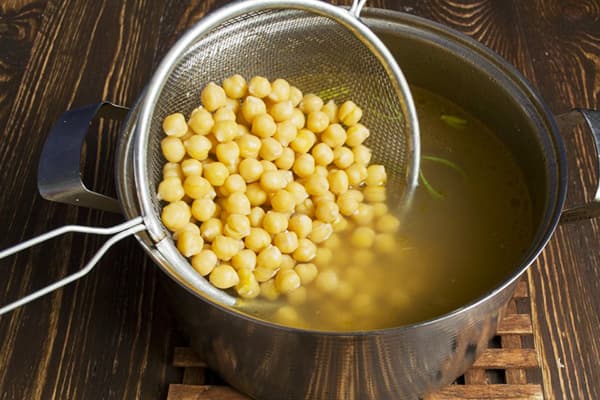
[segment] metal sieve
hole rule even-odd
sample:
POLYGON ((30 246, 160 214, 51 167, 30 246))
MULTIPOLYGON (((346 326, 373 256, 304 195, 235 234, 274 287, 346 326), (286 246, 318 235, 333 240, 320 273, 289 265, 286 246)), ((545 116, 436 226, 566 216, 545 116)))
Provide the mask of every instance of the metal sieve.
MULTIPOLYGON (((408 85, 393 56, 371 30, 358 19, 365 0, 355 0, 349 10, 316 0, 251 0, 232 4, 205 17, 182 37, 163 59, 146 89, 136 120, 133 167, 141 217, 102 233, 118 233, 119 238, 145 230, 165 262, 160 264, 197 294, 227 305, 243 305, 242 301, 214 287, 198 274, 178 251, 169 233, 160 220, 161 205, 156 195, 156 189, 162 177, 163 159, 159 143, 163 137, 162 122, 165 116, 174 112, 188 114, 199 105, 200 90, 210 81, 218 82, 236 73, 249 78, 259 74, 270 79, 283 78, 306 93, 316 93, 326 101, 332 99, 339 103, 351 99, 363 109, 362 121, 372 132, 366 143, 373 151, 373 161, 385 165, 388 175, 388 193, 390 208, 400 215, 409 206, 418 177, 419 153, 419 134, 416 113, 408 85)), ((0 314, 73 281, 91 270, 99 258, 98 254, 75 276, 68 277, 0 310, 0 314)), ((0 258, 67 231, 98 233, 98 229, 79 227, 72 229, 65 227, 60 232, 53 231, 0 253, 0 258)), ((104 252, 114 242, 113 238, 103 248, 104 252)))

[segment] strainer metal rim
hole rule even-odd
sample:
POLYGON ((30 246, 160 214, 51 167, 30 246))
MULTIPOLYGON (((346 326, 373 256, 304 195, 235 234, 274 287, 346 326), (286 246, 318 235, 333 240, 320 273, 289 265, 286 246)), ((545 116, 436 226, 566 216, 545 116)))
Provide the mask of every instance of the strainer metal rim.
MULTIPOLYGON (((377 36, 349 10, 317 0, 250 0, 231 4, 219 9, 203 18, 180 38, 161 61, 149 83, 142 103, 135 134, 133 165, 136 190, 142 217, 149 235, 157 247, 171 263, 176 264, 186 261, 177 252, 174 246, 168 246, 163 239, 167 238, 167 233, 153 207, 152 199, 155 188, 151 187, 148 175, 148 161, 146 153, 149 142, 151 120, 160 94, 172 71, 189 48, 202 35, 221 25, 225 21, 248 13, 273 9, 291 9, 304 11, 332 19, 350 31, 369 48, 378 59, 388 74, 395 79, 390 79, 399 98, 404 100, 404 109, 406 128, 408 133, 406 152, 409 158, 406 175, 406 189, 401 202, 409 204, 418 182, 420 151, 419 131, 416 110, 408 84, 394 57, 377 36)), ((223 291, 207 288, 206 282, 196 284, 197 290, 227 304, 234 304, 234 298, 223 291)))

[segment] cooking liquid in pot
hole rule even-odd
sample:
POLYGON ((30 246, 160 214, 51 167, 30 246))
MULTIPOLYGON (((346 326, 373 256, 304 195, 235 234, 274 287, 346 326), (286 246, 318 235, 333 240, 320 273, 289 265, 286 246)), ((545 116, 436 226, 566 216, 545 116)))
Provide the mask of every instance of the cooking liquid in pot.
POLYGON ((299 296, 275 312, 261 315, 264 319, 288 325, 319 330, 349 331, 388 328, 428 320, 458 308, 484 294, 500 282, 519 262, 530 242, 532 219, 530 202, 523 176, 508 150, 485 125, 453 103, 433 93, 412 87, 420 123, 422 155, 421 170, 430 187, 421 180, 412 206, 399 231, 399 240, 395 250, 388 256, 379 255, 373 259, 351 247, 344 238, 332 246, 333 257, 327 267, 337 273, 336 289, 325 293, 313 283, 307 287, 305 301, 299 296), (448 160, 452 165, 439 160, 448 160))

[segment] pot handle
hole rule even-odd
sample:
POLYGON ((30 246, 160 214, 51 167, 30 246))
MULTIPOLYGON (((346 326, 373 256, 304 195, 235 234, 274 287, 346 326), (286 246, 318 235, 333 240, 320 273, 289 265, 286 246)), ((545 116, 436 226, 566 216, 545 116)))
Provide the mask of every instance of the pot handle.
POLYGON ((91 122, 96 118, 107 118, 115 120, 123 120, 128 112, 128 108, 116 105, 107 101, 105 101, 65 112, 53 126, 42 150, 38 168, 38 189, 42 197, 48 200, 107 211, 117 213, 121 212, 118 201, 115 199, 93 191, 87 188, 81 178, 81 151, 91 122))
MULTIPOLYGON (((598 162, 598 170, 600 175, 600 110, 576 109, 572 111, 555 117, 559 128, 563 132, 568 131, 578 124, 584 122, 586 123, 593 138, 598 162)), ((561 216, 560 222, 572 222, 600 216, 600 176, 594 197, 590 202, 572 207, 564 210, 561 216)))

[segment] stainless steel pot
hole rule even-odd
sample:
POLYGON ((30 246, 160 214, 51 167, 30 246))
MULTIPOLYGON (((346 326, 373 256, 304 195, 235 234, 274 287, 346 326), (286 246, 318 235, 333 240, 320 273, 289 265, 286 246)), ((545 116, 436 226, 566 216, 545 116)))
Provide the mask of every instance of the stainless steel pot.
MULTIPOLYGON (((119 202, 91 192, 84 187, 79 176, 79 151, 89 123, 97 114, 121 118, 126 112, 123 108, 105 103, 69 112, 55 125, 43 153, 39 173, 40 192, 49 199, 114 211, 119 206, 129 221, 114 229, 95 233, 120 233, 108 241, 99 253, 121 238, 133 233, 151 257, 165 272, 163 280, 173 304, 173 308, 198 354, 230 384, 253 397, 262 400, 311 399, 404 399, 415 398, 453 380, 467 369, 494 333, 505 306, 512 295, 517 281, 545 246, 561 218, 573 220, 600 215, 600 191, 591 203, 563 212, 567 178, 565 155, 558 124, 566 127, 585 119, 594 135, 596 149, 600 148, 600 112, 583 110, 555 118, 532 88, 516 70, 487 48, 457 32, 422 18, 390 11, 366 9, 362 18, 389 47, 411 83, 447 97, 477 116, 494 130, 513 153, 525 176, 533 203, 535 235, 520 263, 488 294, 448 314, 421 323, 384 330, 343 333, 309 331, 283 327, 254 319, 224 304, 200 296, 187 279, 176 272, 159 251, 155 242, 140 227, 140 210, 133 173, 135 129, 140 107, 136 104, 127 115, 117 151, 116 172, 119 202), (57 157, 54 151, 69 145, 72 157, 57 157)), ((0 254, 5 256, 42 240, 37 239, 0 254)), ((50 232, 49 237, 71 230, 87 231, 68 227, 62 231, 50 232)), ((79 274, 86 274, 97 260, 97 256, 79 274)), ((49 290, 68 282, 61 282, 49 290)))

